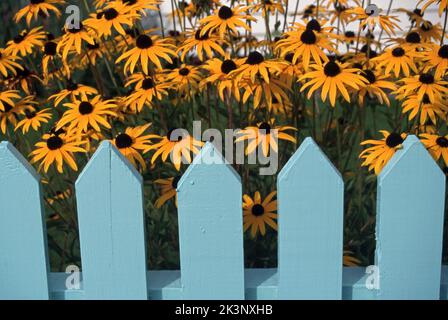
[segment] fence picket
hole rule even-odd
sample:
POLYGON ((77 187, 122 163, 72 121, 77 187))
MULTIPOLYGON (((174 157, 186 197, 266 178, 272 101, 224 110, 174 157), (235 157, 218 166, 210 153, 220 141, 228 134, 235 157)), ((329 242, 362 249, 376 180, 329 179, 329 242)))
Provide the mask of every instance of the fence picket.
POLYGON ((403 149, 398 151, 382 171, 378 178, 377 211, 377 231, 376 263, 379 268, 380 279, 378 299, 439 299, 440 291, 441 267, 445 190, 445 176, 417 138, 409 135, 403 144, 403 149))
POLYGON ((207 143, 196 157, 180 181, 178 187, 179 236, 180 244, 181 279, 184 299, 244 299, 244 270, 242 216, 242 190, 240 178, 231 166, 227 164, 222 156, 211 143, 207 143), (206 165, 201 162, 212 163, 206 165))
POLYGON ((342 266, 343 244, 343 182, 339 173, 311 138, 307 138, 279 174, 278 181, 279 227, 278 261, 279 277, 279 299, 342 299, 342 266))
POLYGON ((81 248, 83 276, 85 295, 86 299, 148 299, 146 268, 146 254, 142 186, 142 179, 139 174, 110 142, 102 143, 76 182, 76 190, 81 248))
POLYGON ((7 142, 0 142, 0 299, 49 299, 48 278, 48 263, 45 219, 40 188, 40 179, 35 171, 13 145, 7 142))

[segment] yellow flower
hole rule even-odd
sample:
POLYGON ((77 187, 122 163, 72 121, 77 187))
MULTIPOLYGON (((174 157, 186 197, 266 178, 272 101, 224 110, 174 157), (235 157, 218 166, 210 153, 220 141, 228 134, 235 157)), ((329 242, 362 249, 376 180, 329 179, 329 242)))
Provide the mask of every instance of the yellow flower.
POLYGON ((448 136, 442 136, 431 134, 421 134, 422 139, 421 141, 436 161, 437 161, 442 157, 446 166, 448 166, 448 136))
POLYGON ((446 73, 448 69, 448 45, 444 45, 440 46, 434 43, 428 50, 422 53, 423 57, 422 56, 422 60, 424 67, 424 72, 427 72, 432 69, 435 69, 435 77, 443 77, 446 73))
POLYGON ((184 61, 186 54, 196 48, 196 52, 200 60, 204 62, 204 53, 206 54, 206 58, 213 58, 213 52, 215 52, 222 56, 226 56, 224 51, 219 43, 219 37, 208 32, 201 34, 202 30, 198 28, 198 30, 190 33, 189 36, 178 49, 177 52, 178 53, 182 52, 181 56, 181 60, 184 61))
POLYGON ((169 63, 173 63, 171 57, 177 56, 175 52, 174 53, 175 46, 169 43, 167 39, 160 39, 156 36, 151 36, 142 34, 137 37, 135 42, 136 46, 124 53, 117 59, 116 64, 126 59, 124 70, 125 74, 129 70, 132 74, 139 60, 144 73, 150 74, 148 64, 149 60, 157 66, 157 68, 162 69, 160 61, 161 58, 169 63))
POLYGON ((95 45, 95 41, 93 35, 89 31, 88 27, 83 25, 80 21, 79 28, 71 28, 65 27, 65 33, 62 37, 57 46, 57 52, 59 53, 62 51, 63 60, 66 60, 68 55, 71 50, 75 51, 79 55, 82 51, 82 47, 83 41, 91 45, 95 45))
POLYGON ((212 33, 216 30, 221 38, 224 38, 225 33, 229 32, 235 35, 239 34, 236 28, 241 27, 248 31, 252 31, 245 21, 256 21, 256 19, 250 15, 243 13, 248 10, 248 7, 242 6, 237 6, 233 8, 233 9, 225 5, 215 10, 213 15, 207 16, 199 21, 202 26, 201 34, 212 33))
POLYGON ((148 151, 144 151, 150 146, 150 139, 156 136, 154 135, 144 135, 144 132, 152 125, 150 123, 140 126, 127 128, 124 133, 120 133, 112 140, 112 144, 137 168, 137 162, 139 163, 143 170, 146 170, 146 164, 140 152, 146 153, 148 151))
POLYGON ((448 82, 443 80, 442 81, 440 77, 436 77, 429 73, 421 73, 420 75, 416 75, 412 77, 404 78, 400 81, 404 84, 398 88, 396 92, 398 94, 405 97, 411 94, 416 93, 419 99, 423 99, 424 94, 427 94, 430 101, 433 102, 437 99, 442 99, 443 95, 448 94, 448 89, 446 86, 448 82))
POLYGON ((396 133, 390 133, 385 130, 380 130, 383 136, 382 140, 367 140, 362 142, 361 145, 365 145, 370 144, 374 146, 368 148, 361 152, 359 157, 364 160, 361 166, 368 166, 370 170, 374 170, 375 174, 378 175, 386 164, 390 160, 397 150, 401 148, 402 144, 406 137, 405 133, 400 134, 396 133))
POLYGON ((85 99, 89 96, 98 94, 98 90, 92 87, 87 86, 80 84, 75 83, 70 80, 68 80, 66 88, 60 91, 60 92, 49 97, 48 100, 55 100, 54 102, 56 107, 65 99, 68 97, 73 101, 79 98, 85 99))
POLYGON ((154 207, 158 208, 162 207, 167 201, 173 198, 175 198, 175 204, 177 208, 177 185, 181 177, 182 176, 171 177, 173 178, 163 179, 158 179, 153 182, 161 186, 161 195, 156 201, 154 207))
POLYGON ((68 124, 68 130, 76 129, 76 134, 80 134, 88 131, 89 127, 90 127, 99 132, 101 131, 100 125, 106 128, 111 128, 111 126, 107 120, 107 116, 114 116, 117 114, 112 110, 117 107, 113 100, 101 100, 101 96, 97 96, 92 99, 83 98, 79 101, 64 104, 69 110, 65 112, 59 121, 56 127, 56 130, 66 126, 68 124))
POLYGON ((250 234, 254 238, 259 231, 263 237, 266 233, 266 229, 265 224, 269 225, 273 229, 277 231, 277 223, 274 221, 278 218, 277 211, 277 200, 273 200, 274 196, 276 196, 276 190, 268 194, 262 202, 260 193, 256 191, 253 199, 247 194, 243 195, 243 224, 244 232, 251 228, 250 234))
POLYGON ((75 171, 79 170, 74 158, 74 153, 85 152, 87 151, 80 146, 85 142, 77 140, 75 136, 71 136, 66 134, 50 134, 45 140, 35 144, 36 148, 35 150, 31 152, 30 156, 32 156, 31 163, 40 162, 38 170, 40 171, 43 167, 45 173, 47 173, 50 165, 55 164, 58 172, 63 174, 63 164, 66 163, 75 171))
POLYGON ((334 61, 329 61, 324 66, 316 65, 310 66, 316 70, 314 71, 308 72, 299 78, 300 81, 311 79, 303 85, 300 91, 303 91, 310 87, 307 97, 309 100, 312 95, 318 88, 322 88, 321 94, 321 98, 324 103, 329 95, 331 106, 335 106, 336 98, 339 91, 346 101, 350 103, 350 97, 346 87, 347 86, 357 90, 365 86, 368 81, 367 79, 357 73, 360 70, 356 68, 347 68, 348 64, 340 64, 334 61))
POLYGON ((29 109, 25 110, 25 118, 18 122, 15 127, 15 131, 22 127, 22 133, 24 134, 28 133, 29 129, 32 128, 35 132, 41 127, 42 123, 47 123, 52 118, 52 114, 49 108, 47 108, 39 111, 35 109, 29 109))
POLYGON ((23 31, 17 36, 14 39, 7 42, 7 47, 5 50, 6 53, 16 57, 19 53, 23 57, 33 52, 34 47, 42 47, 46 38, 46 32, 42 31, 42 27, 36 27, 29 31, 25 30, 23 31))
POLYGON ((409 78, 411 69, 414 73, 418 72, 415 62, 415 59, 420 56, 416 50, 412 48, 398 46, 390 49, 386 49, 384 53, 377 57, 371 59, 372 62, 377 63, 377 68, 385 68, 384 74, 388 76, 392 70, 394 73, 395 77, 399 77, 401 72, 402 73, 409 78))
POLYGON ((17 70, 23 70, 23 66, 22 68, 16 61, 20 61, 21 58, 15 55, 9 54, 4 50, 5 49, 0 48, 0 74, 2 74, 6 79, 10 74, 15 75, 17 74, 17 70))
POLYGON ((258 126, 249 126, 244 129, 237 132, 238 138, 234 141, 237 143, 248 140, 248 146, 246 147, 245 154, 247 155, 252 153, 258 148, 256 147, 261 147, 264 156, 268 156, 270 148, 276 153, 278 152, 278 141, 281 140, 290 141, 288 142, 296 143, 296 139, 283 131, 292 130, 297 131, 297 129, 291 126, 275 126, 272 118, 270 122, 263 122, 256 125, 258 126))
POLYGON ((26 22, 29 27, 31 23, 31 19, 37 20, 37 19, 41 14, 45 17, 49 17, 51 12, 55 13, 56 16, 59 17, 61 16, 61 12, 54 4, 65 4, 65 1, 61 0, 29 0, 29 4, 19 10, 14 17, 15 21, 18 23, 21 19, 25 17, 26 22))

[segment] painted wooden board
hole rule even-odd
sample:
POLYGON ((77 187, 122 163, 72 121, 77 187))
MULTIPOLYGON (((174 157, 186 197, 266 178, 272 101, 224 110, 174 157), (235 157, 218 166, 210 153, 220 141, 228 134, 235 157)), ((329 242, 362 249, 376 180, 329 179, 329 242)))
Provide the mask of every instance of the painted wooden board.
POLYGON ((100 146, 76 182, 76 189, 84 287, 86 299, 147 299, 146 256, 142 184, 142 177, 110 142, 104 141, 100 146))
POLYGON ((180 255, 183 295, 183 299, 244 299, 244 274, 242 204, 242 189, 240 179, 238 175, 211 143, 207 143, 193 161, 180 181, 178 187, 178 205, 179 223, 180 255))
POLYGON ((45 219, 40 188, 40 179, 33 168, 15 148, 9 142, 1 142, 0 147, 0 299, 48 299, 49 295, 47 274, 49 270, 47 251, 45 219))
POLYGON ((339 173, 311 138, 307 138, 288 162, 279 175, 278 179, 279 227, 278 261, 279 275, 279 299, 341 299, 342 293, 343 222, 343 182, 339 173))
POLYGON ((378 299, 439 299, 440 291, 442 246, 445 193, 445 176, 415 135, 408 137, 403 144, 403 149, 398 151, 385 167, 378 178, 376 246, 376 264, 379 268, 380 278, 380 288, 378 294, 378 299))

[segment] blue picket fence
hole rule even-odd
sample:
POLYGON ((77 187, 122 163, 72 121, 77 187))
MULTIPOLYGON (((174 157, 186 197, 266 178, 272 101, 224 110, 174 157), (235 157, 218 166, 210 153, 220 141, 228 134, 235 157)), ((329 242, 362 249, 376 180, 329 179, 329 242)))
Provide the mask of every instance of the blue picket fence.
POLYGON ((210 143, 202 149, 178 184, 180 271, 147 271, 146 254, 142 184, 142 177, 110 143, 103 142, 76 182, 76 193, 82 264, 81 286, 77 289, 66 289, 67 274, 49 272, 46 232, 39 177, 20 153, 8 142, 0 143, 0 299, 299 299, 448 299, 448 266, 441 266, 445 191, 445 176, 415 136, 409 136, 378 178, 376 238, 377 242, 375 260, 380 276, 379 287, 373 289, 366 286, 369 275, 364 267, 342 268, 343 234, 343 182, 339 173, 311 138, 305 140, 280 173, 278 179, 279 226, 278 269, 245 269, 242 225, 242 188, 239 176, 210 143), (214 164, 204 164, 200 161, 211 155, 218 157, 214 164))

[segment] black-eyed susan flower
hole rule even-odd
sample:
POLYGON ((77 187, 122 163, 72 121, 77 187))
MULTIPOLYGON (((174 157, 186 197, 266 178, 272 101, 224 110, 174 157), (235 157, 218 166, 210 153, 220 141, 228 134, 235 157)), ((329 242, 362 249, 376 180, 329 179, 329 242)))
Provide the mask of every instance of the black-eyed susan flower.
POLYGON ((220 43, 220 39, 217 35, 211 34, 208 32, 202 34, 200 29, 189 33, 186 40, 178 47, 177 53, 181 53, 181 60, 184 61, 187 54, 195 49, 198 57, 202 61, 204 61, 204 52, 206 58, 213 58, 213 52, 217 53, 222 56, 225 56, 225 53, 220 43))
MULTIPOLYGON (((400 26, 397 24, 401 21, 395 16, 385 15, 379 14, 381 13, 368 12, 363 8, 361 6, 348 10, 348 13, 352 14, 352 21, 359 20, 361 28, 368 27, 370 31, 373 31, 374 27, 378 25, 384 31, 390 36, 395 34, 397 30, 401 30, 400 26)), ((378 10, 381 11, 381 9, 378 10)))
POLYGON ((120 133, 112 140, 112 144, 137 168, 137 162, 143 170, 146 170, 146 164, 140 152, 146 153, 146 149, 150 146, 151 140, 156 135, 144 135, 145 131, 152 125, 149 123, 144 125, 135 127, 128 127, 124 132, 120 133))
POLYGON ((9 90, 5 91, 0 91, 0 110, 3 111, 5 110, 7 105, 12 106, 16 105, 15 104, 14 100, 16 99, 20 99, 22 97, 19 95, 19 91, 15 90, 9 90))
POLYGON ((270 193, 262 200, 260 192, 256 191, 252 199, 248 194, 243 195, 243 228, 245 233, 250 227, 250 234, 254 239, 258 232, 264 236, 266 233, 266 224, 270 226, 273 229, 277 231, 277 224, 275 220, 278 218, 277 211, 277 200, 273 200, 276 195, 276 190, 270 193))
POLYGON ((301 91, 309 88, 307 97, 309 99, 316 90, 320 88, 322 89, 321 94, 321 99, 325 102, 328 96, 332 107, 335 106, 336 98, 339 92, 346 101, 350 102, 350 96, 346 87, 346 86, 351 88, 357 90, 365 86, 368 81, 366 78, 358 74, 359 69, 355 68, 348 68, 348 63, 341 64, 335 61, 329 61, 324 66, 318 65, 314 65, 310 66, 316 71, 309 71, 299 78, 300 81, 310 79, 302 86, 301 91))
POLYGON ((245 6, 236 6, 233 8, 224 5, 215 10, 213 15, 206 16, 206 17, 200 20, 200 24, 202 25, 201 34, 210 33, 217 31, 222 39, 226 33, 226 32, 230 32, 231 34, 238 35, 238 29, 239 27, 243 28, 248 31, 251 31, 251 29, 246 23, 246 21, 256 21, 256 19, 250 15, 245 13, 249 8, 245 6))
POLYGON ((8 102, 3 102, 3 109, 0 109, 0 131, 4 134, 6 134, 8 125, 9 123, 13 127, 17 125, 17 120, 19 115, 23 115, 27 108, 31 108, 34 103, 34 97, 30 96, 22 99, 18 101, 16 101, 12 104, 6 103, 8 102))
POLYGON ((422 99, 424 94, 427 94, 430 101, 433 102, 437 99, 441 99, 444 95, 448 94, 448 89, 446 86, 448 82, 443 80, 439 77, 435 77, 432 73, 421 73, 420 75, 416 75, 411 77, 401 79, 402 85, 397 89, 396 93, 403 96, 407 96, 411 94, 416 93, 419 99, 422 99))
POLYGON ((416 28, 412 30, 418 32, 423 42, 439 41, 441 38, 443 31, 439 23, 435 24, 434 24, 430 21, 425 20, 416 28))
POLYGON ((191 153, 198 154, 200 148, 205 144, 201 141, 197 140, 189 134, 180 134, 179 130, 174 129, 170 129, 165 136, 155 136, 154 138, 159 140, 144 150, 147 151, 155 150, 155 151, 151 159, 151 164, 154 164, 157 159, 161 157, 162 161, 166 162, 169 155, 171 160, 177 171, 179 171, 183 160, 187 163, 191 163, 192 160, 191 153))
POLYGON ((237 69, 240 64, 241 66, 242 60, 240 59, 230 59, 230 55, 227 55, 225 60, 223 60, 216 58, 207 61, 203 67, 210 75, 202 81, 203 84, 208 83, 216 85, 220 99, 225 102, 225 96, 233 95, 238 102, 240 99, 240 88, 234 80, 229 74, 233 71, 237 69))
POLYGON ((159 185, 161 190, 160 189, 161 195, 156 201, 154 205, 156 208, 160 208, 168 201, 173 198, 175 198, 175 204, 177 208, 177 191, 176 191, 179 180, 180 181, 181 175, 174 177, 166 179, 158 179, 153 182, 158 185, 159 185))
POLYGON ((272 14, 270 15, 279 14, 284 14, 284 8, 282 2, 283 1, 265 0, 261 0, 258 2, 251 6, 252 12, 260 12, 262 13, 262 17, 265 17, 266 14, 272 14))
POLYGON ((33 84, 35 83, 42 82, 42 81, 37 73, 33 71, 31 71, 26 67, 25 66, 20 69, 16 69, 16 75, 12 77, 8 80, 9 85, 15 88, 16 88, 20 87, 27 95, 31 95, 31 88, 33 88, 33 84))
POLYGON ((430 48, 422 53, 422 60, 424 67, 424 72, 427 72, 432 69, 435 69, 434 73, 436 77, 443 77, 446 73, 448 69, 448 45, 441 45, 433 44, 430 48))
POLYGON ((324 49, 330 52, 335 52, 336 50, 328 38, 328 37, 317 31, 321 30, 320 24, 315 19, 310 21, 316 21, 316 23, 308 23, 305 28, 299 24, 296 25, 296 29, 286 33, 287 37, 278 41, 275 49, 280 50, 282 57, 289 53, 293 53, 292 62, 295 64, 300 58, 303 64, 304 69, 307 70, 311 61, 317 64, 321 64, 328 61, 328 56, 324 53, 324 49))
POLYGON ((65 89, 63 89, 59 92, 49 97, 48 100, 54 100, 55 106, 58 106, 64 99, 69 98, 73 101, 77 99, 87 99, 89 96, 98 94, 98 90, 92 87, 81 84, 76 83, 70 80, 69 80, 65 89))
POLYGON ((259 146, 264 154, 264 156, 268 156, 270 148, 274 152, 278 153, 278 141, 281 140, 288 141, 296 144, 296 139, 292 136, 285 132, 289 130, 297 131, 297 129, 291 126, 275 126, 273 119, 269 120, 271 121, 258 123, 257 126, 249 126, 244 129, 237 131, 237 137, 234 143, 239 143, 245 141, 249 142, 244 153, 247 155, 253 153, 259 146))
POLYGON ((288 96, 287 92, 290 90, 284 82, 280 78, 276 77, 271 77, 269 84, 264 81, 257 81, 253 82, 249 79, 243 79, 238 83, 243 91, 242 102, 246 103, 250 97, 253 97, 253 103, 255 109, 259 107, 264 102, 270 112, 273 108, 271 103, 276 100, 278 104, 279 103, 283 103, 288 100, 288 96))
POLYGON ((144 74, 138 74, 131 76, 131 80, 125 85, 128 86, 135 82, 137 82, 135 89, 136 90, 127 96, 126 101, 126 105, 130 106, 131 110, 140 112, 143 108, 143 106, 147 105, 151 107, 153 99, 162 100, 163 96, 167 96, 168 94, 167 88, 168 90, 170 88, 170 84, 165 82, 160 82, 155 78, 143 75, 144 74), (142 80, 138 78, 143 77, 142 80))
POLYGON ((112 5, 112 3, 107 6, 101 11, 95 14, 91 14, 90 18, 86 19, 84 23, 95 30, 99 37, 107 37, 111 36, 114 30, 119 34, 126 35, 125 27, 132 28, 135 20, 140 19, 140 15, 135 12, 131 7, 120 1, 114 1, 112 5))
POLYGON ((120 63, 121 61, 126 60, 124 68, 125 74, 128 70, 133 73, 139 61, 144 73, 149 74, 149 62, 152 62, 157 68, 162 69, 162 66, 160 60, 164 60, 169 63, 173 62, 171 58, 176 56, 175 47, 170 43, 168 39, 161 39, 157 36, 153 36, 142 34, 135 39, 135 47, 125 52, 117 59, 116 63, 120 63))
POLYGON ((62 56, 65 61, 70 51, 75 51, 78 55, 81 54, 83 46, 83 42, 91 45, 95 45, 94 37, 92 33, 87 26, 80 22, 78 27, 71 27, 65 26, 64 30, 65 32, 61 39, 58 43, 57 48, 57 52, 61 53, 62 51, 62 56))
POLYGON ((36 27, 29 31, 25 30, 11 40, 7 42, 7 46, 5 52, 13 56, 17 56, 19 53, 23 57, 28 55, 32 53, 35 47, 42 47, 46 38, 47 38, 46 33, 42 31, 42 27, 36 27))
POLYGON ((43 141, 41 141, 35 144, 36 149, 30 153, 32 164, 39 162, 40 163, 38 169, 39 171, 43 169, 46 174, 49 168, 52 164, 55 164, 56 168, 59 173, 63 173, 63 166, 66 162, 72 170, 77 171, 78 167, 74 158, 74 153, 83 153, 87 151, 80 146, 84 144, 84 142, 79 140, 74 136, 63 134, 51 134, 46 136, 43 141))
POLYGON ((385 130, 380 130, 380 132, 384 137, 380 140, 368 140, 361 142, 361 145, 374 145, 362 151, 359 157, 364 160, 361 166, 368 166, 368 170, 373 170, 376 175, 380 173, 383 168, 392 157, 398 149, 402 148, 402 144, 404 141, 407 135, 404 133, 401 134, 393 132, 391 133, 385 130))
POLYGON ((56 5, 66 3, 62 0, 29 0, 29 4, 19 10, 14 17, 15 21, 18 22, 23 18, 25 18, 27 25, 30 26, 32 19, 37 20, 38 16, 50 17, 50 12, 54 13, 57 17, 61 17, 61 13, 56 5))
POLYGON ((442 157, 444 162, 447 167, 448 165, 448 136, 441 136, 434 134, 429 134, 425 133, 420 135, 422 137, 421 141, 436 161, 437 161, 442 157))
POLYGON ((114 109, 117 107, 113 100, 102 100, 100 96, 96 96, 91 99, 83 98, 81 100, 70 103, 66 103, 63 105, 69 109, 63 115, 57 124, 56 129, 59 129, 68 125, 68 129, 69 131, 74 129, 77 134, 84 132, 91 128, 101 133, 100 125, 106 128, 111 128, 111 126, 107 120, 107 116, 116 116, 114 109))
POLYGON ((184 64, 177 68, 171 70, 166 76, 166 81, 172 84, 174 89, 178 91, 182 95, 189 97, 195 93, 199 86, 202 76, 199 68, 184 64))
POLYGON ((242 64, 231 74, 235 76, 237 80, 239 80, 244 77, 250 78, 253 83, 258 75, 260 77, 267 83, 269 83, 270 73, 281 72, 281 67, 280 67, 283 62, 275 60, 265 59, 261 53, 257 51, 251 51, 242 64))
POLYGON ((371 59, 372 62, 377 63, 377 68, 384 68, 384 74, 389 75, 392 71, 397 78, 402 74, 409 78, 411 70, 414 74, 418 72, 417 67, 415 63, 416 58, 420 57, 419 53, 413 49, 407 47, 397 46, 393 48, 387 49, 380 55, 376 57, 371 59))
POLYGON ((34 109, 28 109, 24 111, 24 118, 18 122, 15 127, 15 131, 21 128, 23 134, 27 134, 31 127, 35 132, 41 127, 43 123, 47 123, 52 118, 52 114, 48 108, 42 110, 38 110, 33 108, 34 109))
POLYGON ((386 103, 390 107, 390 102, 387 94, 383 89, 388 89, 394 92, 397 88, 393 82, 387 80, 387 76, 380 75, 373 70, 367 69, 361 73, 368 81, 365 86, 361 87, 357 93, 359 103, 363 106, 366 96, 372 98, 376 97, 376 98, 380 104, 386 103))
POLYGON ((2 48, 0 48, 0 74, 1 74, 6 78, 10 75, 15 75, 17 74, 17 70, 20 70, 24 68, 16 61, 20 61, 21 58, 15 55, 9 54, 2 48))
POLYGON ((403 102, 402 107, 402 113, 409 113, 409 120, 414 119, 419 113, 419 123, 422 125, 426 124, 428 117, 434 125, 437 123, 437 116, 441 119, 445 120, 448 112, 448 107, 444 101, 445 100, 436 99, 435 101, 431 102, 427 94, 424 94, 420 100, 418 96, 415 94, 410 96, 403 102))

